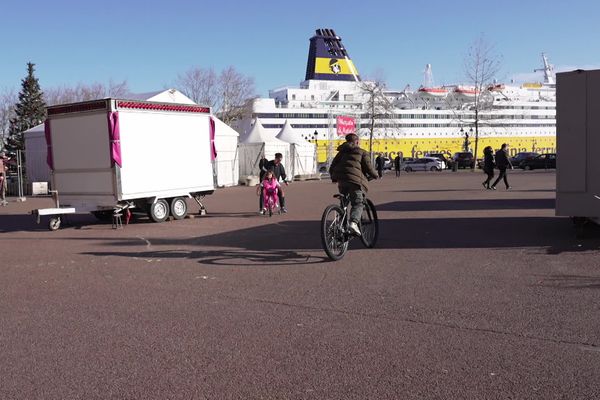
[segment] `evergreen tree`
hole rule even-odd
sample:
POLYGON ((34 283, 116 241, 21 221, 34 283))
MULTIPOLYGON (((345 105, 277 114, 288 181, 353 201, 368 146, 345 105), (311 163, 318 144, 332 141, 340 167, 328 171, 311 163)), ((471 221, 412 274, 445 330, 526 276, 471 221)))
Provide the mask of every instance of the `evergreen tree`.
POLYGON ((27 76, 22 81, 22 87, 18 97, 18 102, 15 106, 15 117, 10 120, 9 133, 6 149, 13 151, 18 150, 24 150, 24 141, 23 132, 43 122, 46 117, 46 113, 45 104, 38 80, 34 75, 34 63, 27 63, 28 72, 27 76))

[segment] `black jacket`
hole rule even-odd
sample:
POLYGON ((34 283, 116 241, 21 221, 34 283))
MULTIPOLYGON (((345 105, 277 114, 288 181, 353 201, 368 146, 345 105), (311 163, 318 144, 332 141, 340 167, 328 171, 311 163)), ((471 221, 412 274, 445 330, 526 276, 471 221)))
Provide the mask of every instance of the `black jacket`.
POLYGON ((282 163, 275 165, 275 161, 271 159, 266 165, 266 171, 271 170, 273 171, 273 173, 277 180, 286 180, 287 176, 285 170, 285 169, 282 163))
POLYGON ((495 158, 496 166, 500 169, 506 169, 513 166, 508 158, 507 153, 505 150, 501 149, 495 153, 495 158))
POLYGON ((265 158, 261 158, 259 162, 259 175, 261 183, 267 170, 267 164, 270 162, 265 158))
POLYGON ((485 153, 484 158, 484 165, 483 170, 487 173, 488 173, 493 170, 495 166, 494 161, 494 157, 491 151, 489 153, 485 153))

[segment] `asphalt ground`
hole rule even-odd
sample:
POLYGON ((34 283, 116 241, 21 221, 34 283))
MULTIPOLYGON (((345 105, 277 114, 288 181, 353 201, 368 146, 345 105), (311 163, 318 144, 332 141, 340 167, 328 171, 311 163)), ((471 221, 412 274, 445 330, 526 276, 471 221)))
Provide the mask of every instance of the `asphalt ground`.
POLYGON ((49 199, 29 199, 0 209, 0 399, 600 399, 600 232, 590 227, 586 239, 577 239, 570 219, 554 217, 555 173, 542 171, 510 173, 512 190, 483 191, 482 172, 413 173, 372 182, 369 196, 376 205, 381 220, 379 240, 375 249, 366 249, 355 239, 343 261, 329 262, 321 248, 318 226, 323 208, 334 201, 335 186, 325 181, 295 182, 285 189, 289 214, 270 217, 257 216, 258 201, 253 187, 222 188, 206 199, 208 216, 156 224, 142 217, 118 231, 88 215, 74 215, 59 231, 51 232, 27 213, 32 209, 51 206, 49 199))

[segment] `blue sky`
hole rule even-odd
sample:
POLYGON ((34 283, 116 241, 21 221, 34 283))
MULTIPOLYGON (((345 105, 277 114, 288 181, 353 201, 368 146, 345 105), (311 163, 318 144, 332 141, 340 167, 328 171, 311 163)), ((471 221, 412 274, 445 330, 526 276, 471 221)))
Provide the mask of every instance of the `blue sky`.
POLYGON ((178 74, 193 66, 212 67, 218 70, 233 64, 240 72, 255 78, 257 94, 266 96, 269 89, 287 85, 297 85, 304 78, 309 39, 317 27, 333 28, 341 37, 362 76, 382 72, 390 88, 401 89, 407 84, 417 86, 422 82, 425 63, 432 63, 435 84, 454 83, 464 80, 463 59, 468 46, 481 34, 494 44, 503 61, 500 79, 505 81, 515 76, 523 79, 541 64, 540 52, 546 52, 557 69, 600 68, 600 32, 597 19, 600 14, 600 1, 462 1, 350 1, 334 2, 306 0, 286 1, 208 1, 161 0, 132 1, 4 0, 0 6, 0 35, 3 39, 0 52, 0 89, 19 88, 26 71, 25 62, 33 61, 42 87, 127 80, 133 92, 145 92, 172 86, 178 74))

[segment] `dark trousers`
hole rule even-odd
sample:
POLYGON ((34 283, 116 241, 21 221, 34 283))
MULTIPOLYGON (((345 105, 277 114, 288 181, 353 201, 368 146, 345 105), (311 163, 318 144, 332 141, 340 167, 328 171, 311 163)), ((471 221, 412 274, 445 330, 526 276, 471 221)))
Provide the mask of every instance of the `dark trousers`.
POLYGON ((397 177, 401 176, 400 175, 400 169, 398 168, 399 169, 395 169, 396 178, 397 177))
POLYGON ((482 183, 488 188, 490 188, 490 183, 491 181, 494 177, 494 173, 493 169, 484 171, 487 175, 487 179, 482 183))
POLYGON ((341 194, 348 194, 350 197, 351 210, 350 215, 350 220, 355 222, 360 223, 362 213, 364 206, 364 194, 360 185, 349 183, 338 183, 338 189, 341 194))
POLYGON ((383 174, 383 170, 381 169, 377 169, 378 174, 379 178, 382 178, 383 174))
POLYGON ((507 189, 510 186, 507 179, 507 168, 499 168, 500 173, 499 174, 498 178, 496 180, 493 184, 492 187, 495 187, 500 180, 503 179, 506 187, 507 189))

